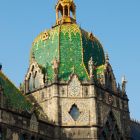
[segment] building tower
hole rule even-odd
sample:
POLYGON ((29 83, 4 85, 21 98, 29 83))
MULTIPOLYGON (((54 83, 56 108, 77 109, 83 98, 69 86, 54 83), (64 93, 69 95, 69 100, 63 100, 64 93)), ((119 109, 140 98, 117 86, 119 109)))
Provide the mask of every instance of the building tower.
POLYGON ((31 52, 30 65, 25 80, 25 94, 33 104, 33 111, 38 120, 44 122, 44 129, 41 128, 37 131, 51 140, 58 139, 65 140, 65 139, 74 140, 100 140, 98 139, 107 140, 130 140, 129 113, 128 100, 125 89, 126 85, 126 81, 123 77, 122 86, 117 86, 115 77, 112 68, 110 64, 108 55, 105 56, 103 48, 100 42, 93 34, 82 29, 76 22, 76 7, 73 0, 58 0, 56 7, 56 24, 50 29, 43 32, 34 40, 31 52))

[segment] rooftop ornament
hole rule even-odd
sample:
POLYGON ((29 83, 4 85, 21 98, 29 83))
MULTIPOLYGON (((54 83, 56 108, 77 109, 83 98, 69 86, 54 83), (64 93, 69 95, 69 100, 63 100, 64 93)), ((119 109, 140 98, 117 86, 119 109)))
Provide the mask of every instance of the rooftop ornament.
POLYGON ((74 0, 59 0, 56 6, 56 25, 59 25, 65 23, 76 23, 76 7, 73 1, 74 0))
POLYGON ((124 75, 122 78, 122 91, 125 95, 126 91, 126 87, 127 81, 124 75))
POLYGON ((0 62, 0 72, 2 69, 2 64, 0 62))

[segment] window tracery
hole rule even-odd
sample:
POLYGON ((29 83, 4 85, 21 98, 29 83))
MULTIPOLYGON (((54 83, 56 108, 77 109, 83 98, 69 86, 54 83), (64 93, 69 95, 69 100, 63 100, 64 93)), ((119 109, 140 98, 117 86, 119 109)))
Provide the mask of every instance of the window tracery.
POLYGON ((39 67, 37 63, 35 62, 32 64, 31 64, 28 72, 25 79, 25 91, 26 93, 31 92, 35 90, 40 88, 40 87, 44 85, 45 81, 44 82, 45 74, 43 73, 43 69, 39 67))
POLYGON ((106 139, 114 140, 118 140, 122 139, 121 135, 118 128, 117 123, 112 112, 111 111, 104 126, 101 134, 101 140, 108 140, 106 139))
POLYGON ((28 138, 26 134, 22 134, 20 137, 20 140, 28 140, 28 138))
POLYGON ((34 79, 35 89, 38 89, 40 87, 39 78, 37 71, 36 70, 34 79))
POLYGON ((34 78, 32 74, 30 74, 29 81, 29 91, 32 91, 34 88, 34 78))

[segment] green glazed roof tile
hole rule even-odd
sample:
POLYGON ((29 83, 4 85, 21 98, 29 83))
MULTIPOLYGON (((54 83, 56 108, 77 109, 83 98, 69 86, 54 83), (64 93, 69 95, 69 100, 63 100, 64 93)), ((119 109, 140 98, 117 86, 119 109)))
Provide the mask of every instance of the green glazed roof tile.
POLYGON ((96 66, 104 65, 105 61, 104 52, 102 46, 98 40, 95 37, 91 38, 88 32, 87 32, 82 29, 76 24, 62 24, 64 25, 57 26, 47 31, 41 33, 35 40, 32 47, 31 56, 34 54, 35 59, 39 65, 45 68, 47 73, 48 79, 49 80, 53 80, 54 76, 54 72, 52 67, 52 63, 55 59, 59 60, 60 63, 59 68, 59 74, 58 72, 59 79, 68 80, 70 75, 73 73, 77 74, 80 80, 87 79, 88 81, 89 77, 88 63, 91 57, 93 58, 94 64, 96 66))
POLYGON ((0 71, 0 84, 2 87, 4 91, 4 96, 6 97, 8 105, 14 109, 16 109, 22 111, 30 111, 30 110, 32 106, 30 102, 26 99, 26 97, 22 95, 22 94, 8 78, 0 71))

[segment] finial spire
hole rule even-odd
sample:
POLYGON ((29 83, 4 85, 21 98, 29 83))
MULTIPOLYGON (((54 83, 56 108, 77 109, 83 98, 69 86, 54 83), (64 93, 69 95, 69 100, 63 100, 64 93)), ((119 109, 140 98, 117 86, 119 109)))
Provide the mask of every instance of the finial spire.
POLYGON ((2 69, 2 64, 0 62, 0 72, 2 69))
POLYGON ((126 87, 127 81, 124 75, 122 78, 122 92, 125 93, 126 91, 126 87))
POLYGON ((91 57, 88 63, 89 71, 90 78, 93 79, 93 66, 94 68, 93 58, 91 57))
POLYGON ((65 23, 76 23, 76 7, 73 1, 74 0, 58 0, 56 7, 56 25, 62 24, 65 23))
POLYGON ((107 52, 105 55, 105 59, 106 63, 109 63, 109 56, 107 52))

